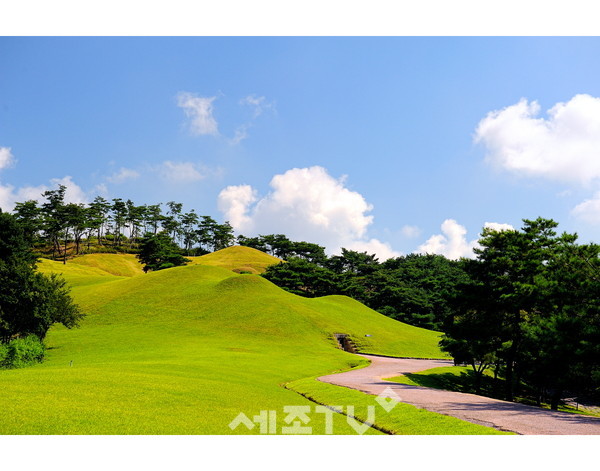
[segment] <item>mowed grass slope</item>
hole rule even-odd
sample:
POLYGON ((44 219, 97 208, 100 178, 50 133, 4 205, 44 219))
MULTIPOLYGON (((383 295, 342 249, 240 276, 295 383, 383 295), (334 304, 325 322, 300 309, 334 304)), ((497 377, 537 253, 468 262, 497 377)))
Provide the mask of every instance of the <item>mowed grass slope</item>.
POLYGON ((234 246, 202 256, 196 257, 187 257, 195 264, 214 266, 228 269, 238 273, 260 274, 265 272, 268 266, 281 262, 281 259, 252 248, 239 246, 234 246))
MULTIPOLYGON (((400 356, 441 357, 437 346, 438 334, 391 320, 350 299, 337 296, 314 299, 303 298, 287 293, 257 275, 241 275, 220 267, 198 264, 138 275, 130 257, 119 255, 96 255, 91 260, 86 256, 66 264, 48 261, 40 263, 40 271, 62 272, 72 286, 75 300, 88 315, 79 329, 52 328, 46 341, 50 348, 45 363, 27 369, 0 371, 0 406, 4 412, 0 425, 0 434, 202 434, 259 433, 259 427, 249 430, 242 425, 233 432, 228 425, 241 411, 251 418, 265 411, 276 411, 278 433, 283 432, 285 406, 302 405, 314 408, 315 404, 281 385, 292 381, 348 368, 367 362, 335 348, 332 332, 350 333, 365 351, 400 356)), ((325 433, 325 416, 312 412, 310 416, 313 433, 325 433)), ((334 433, 355 433, 343 416, 334 415, 334 433)))

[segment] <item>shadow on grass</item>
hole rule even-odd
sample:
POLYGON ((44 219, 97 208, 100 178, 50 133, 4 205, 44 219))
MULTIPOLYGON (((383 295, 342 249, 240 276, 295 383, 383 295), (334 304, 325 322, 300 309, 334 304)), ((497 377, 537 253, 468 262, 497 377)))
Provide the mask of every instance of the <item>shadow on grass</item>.
MULTIPOLYGON (((475 386, 475 373, 471 370, 457 372, 431 373, 427 374, 413 373, 408 373, 404 375, 414 385, 431 388, 479 395, 496 399, 504 400, 505 382, 501 377, 494 380, 490 375, 483 375, 479 391, 475 386)), ((543 409, 549 409, 550 405, 545 402, 538 404, 534 397, 534 392, 523 386, 518 394, 515 398, 515 402, 543 409)), ((580 415, 600 416, 597 412, 588 411, 584 409, 578 410, 561 402, 558 410, 562 412, 574 413, 580 415)))
POLYGON ((480 389, 478 392, 475 386, 475 373, 471 370, 461 371, 460 374, 447 372, 447 373, 428 374, 410 373, 404 375, 415 384, 419 386, 465 393, 477 394, 498 399, 502 399, 501 385, 499 380, 494 384, 494 379, 486 375, 482 379, 480 389))

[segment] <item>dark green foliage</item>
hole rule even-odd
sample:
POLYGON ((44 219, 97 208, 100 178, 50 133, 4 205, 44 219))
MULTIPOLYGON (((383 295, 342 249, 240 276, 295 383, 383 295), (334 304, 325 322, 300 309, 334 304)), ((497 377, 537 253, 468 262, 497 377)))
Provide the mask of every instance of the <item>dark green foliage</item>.
POLYGON ((167 204, 168 210, 166 215, 162 219, 162 224, 163 230, 169 234, 172 240, 176 240, 181 237, 182 233, 181 226, 181 213, 183 204, 170 201, 167 204))
POLYGON ((227 221, 223 224, 219 224, 212 218, 208 216, 202 216, 194 235, 190 233, 188 237, 193 237, 195 241, 199 242, 201 248, 207 251, 210 249, 216 251, 231 246, 235 242, 235 238, 232 227, 227 221))
POLYGON ((288 261, 275 265, 269 266, 263 276, 278 286, 292 293, 307 297, 313 297, 322 296, 335 293, 336 289, 334 277, 336 276, 332 271, 309 262, 299 257, 288 258, 288 261))
POLYGON ((129 198, 126 202, 127 213, 126 214, 126 226, 129 230, 130 235, 129 240, 129 247, 131 248, 136 241, 138 240, 144 219, 144 216, 146 208, 143 206, 136 206, 129 198))
POLYGON ((15 336, 33 334, 43 339, 51 326, 55 323, 60 323, 69 328, 75 327, 83 316, 78 307, 73 303, 64 279, 54 274, 48 276, 35 272, 25 264, 9 269, 0 266, 0 281, 2 285, 0 297, 1 301, 0 322, 0 339, 6 341, 15 336))
POLYGON ((65 203, 66 186, 61 185, 55 190, 50 190, 42 193, 46 200, 39 208, 36 201, 17 203, 14 212, 25 233, 25 238, 29 246, 39 248, 41 255, 51 255, 53 259, 61 259, 65 264, 69 257, 83 252, 138 253, 140 234, 165 232, 174 243, 184 247, 186 254, 203 254, 229 247, 236 242, 232 226, 227 222, 220 224, 208 216, 199 217, 193 210, 183 214, 183 205, 172 201, 168 201, 166 214, 162 213, 161 204, 137 206, 130 200, 124 201, 120 198, 114 198, 111 203, 101 197, 96 197, 89 205, 65 203), (83 242, 87 237, 87 244, 83 242))
POLYGON ((256 237, 247 237, 242 235, 238 235, 237 240, 239 245, 253 248, 267 253, 269 252, 265 242, 262 236, 256 237))
POLYGON ((112 223, 114 230, 114 245, 119 246, 121 242, 121 238, 122 230, 125 225, 127 218, 127 206, 125 202, 123 202, 121 198, 115 198, 111 207, 111 216, 110 220, 112 223))
POLYGON ((301 258, 315 264, 329 268, 327 265, 327 257, 325 253, 325 248, 317 244, 302 241, 298 242, 292 241, 282 234, 268 235, 249 238, 242 235, 237 237, 238 245, 254 248, 270 254, 285 260, 294 257, 301 258))
POLYGON ((235 241, 235 237, 233 233, 233 228, 227 220, 224 224, 218 224, 214 227, 213 232, 213 250, 220 250, 233 245, 235 241))
POLYGON ((36 258, 28 247, 23 229, 12 215, 0 212, 0 342, 6 343, 15 337, 21 337, 33 334, 40 339, 44 338, 49 328, 55 323, 60 323, 69 328, 76 326, 83 315, 72 301, 64 280, 56 275, 46 276, 35 271, 36 258))
POLYGON ((525 221, 521 230, 499 232, 485 229, 480 240, 481 249, 476 250, 478 259, 464 263, 472 281, 463 285, 456 299, 457 314, 448 318, 441 346, 459 362, 468 363, 480 371, 491 364, 506 378, 505 399, 512 400, 522 382, 538 390, 538 401, 547 394, 551 395, 552 407, 556 408, 562 392, 568 388, 572 391, 592 392, 600 386, 597 377, 600 370, 600 306, 598 296, 600 292, 600 249, 596 244, 576 245, 577 236, 573 234, 556 235, 557 222, 540 218, 525 221))
POLYGON ((32 253, 25 230, 15 217, 7 213, 3 213, 0 208, 0 266, 13 267, 20 264, 25 264, 30 266, 34 266, 38 258, 32 253))
POLYGON ((152 229, 152 234, 156 235, 160 226, 161 221, 163 217, 161 212, 160 204, 150 205, 145 208, 145 213, 144 218, 146 233, 148 228, 152 229))
MULTIPOLYGON (((302 296, 319 296, 331 294, 340 294, 350 296, 383 314, 410 324, 435 330, 440 330, 445 318, 453 313, 450 301, 456 294, 457 285, 468 279, 460 263, 449 260, 439 255, 411 255, 388 260, 381 265, 374 255, 343 249, 341 255, 327 258, 319 245, 288 241, 284 245, 288 253, 294 253, 293 257, 288 258, 288 264, 282 264, 268 268, 263 276, 283 288, 302 296), (304 258, 294 255, 304 250, 304 258)), ((261 236, 262 240, 243 238, 243 242, 259 248, 261 240, 266 244, 284 243, 283 236, 261 236)))
MULTIPOLYGON (((88 209, 81 205, 70 203, 64 206, 64 209, 67 226, 71 231, 76 247, 76 254, 80 254, 80 246, 83 234, 89 227, 88 209)), ((67 228, 65 238, 68 243, 69 236, 69 232, 67 228)), ((66 246, 65 248, 65 254, 66 252, 66 246)))
POLYGON ((199 222, 199 218, 197 214, 193 210, 188 213, 184 214, 181 219, 181 230, 184 247, 187 255, 191 255, 191 251, 194 244, 198 242, 199 237, 195 229, 199 222))
POLYGON ((33 200, 30 200, 23 203, 16 203, 14 211, 15 218, 23 229, 26 241, 31 245, 35 240, 38 233, 42 228, 42 224, 40 208, 37 206, 37 202, 33 200))
MULTIPOLYGON (((60 185, 58 189, 45 191, 42 195, 46 198, 46 202, 42 204, 41 209, 43 238, 52 245, 52 255, 54 259, 61 254, 61 237, 65 231, 67 224, 67 216, 64 209, 64 200, 66 188, 64 185, 60 185)), ((66 251, 63 255, 63 261, 66 261, 66 251)), ((64 234, 65 246, 66 244, 66 234, 64 234)))
POLYGON ((462 262, 452 261, 440 255, 427 255, 409 254, 409 255, 388 260, 383 263, 380 271, 384 276, 373 296, 373 308, 381 312, 382 309, 394 310, 392 317, 410 324, 435 330, 441 330, 444 320, 453 313, 454 309, 450 301, 457 295, 457 285, 467 282, 468 278, 462 266, 462 262))
POLYGON ((327 265, 338 274, 351 274, 359 276, 367 276, 378 270, 379 266, 378 260, 374 255, 370 255, 365 252, 358 252, 342 248, 342 254, 339 256, 333 256, 327 261, 327 265))
POLYGON ((151 233, 147 233, 141 241, 140 246, 140 253, 137 255, 140 261, 144 266, 144 271, 154 271, 184 265, 190 261, 181 254, 181 249, 177 244, 173 242, 169 235, 165 232, 161 232, 155 235, 151 233))
POLYGON ((42 362, 45 354, 45 347, 42 341, 36 335, 31 335, 21 338, 17 338, 5 344, 0 344, 0 369, 4 369, 21 368, 42 362))
POLYGON ((88 217, 88 226, 90 233, 88 236, 88 242, 92 232, 96 233, 98 245, 102 245, 102 237, 106 223, 108 213, 110 209, 110 203, 98 195, 88 206, 87 219, 88 217))

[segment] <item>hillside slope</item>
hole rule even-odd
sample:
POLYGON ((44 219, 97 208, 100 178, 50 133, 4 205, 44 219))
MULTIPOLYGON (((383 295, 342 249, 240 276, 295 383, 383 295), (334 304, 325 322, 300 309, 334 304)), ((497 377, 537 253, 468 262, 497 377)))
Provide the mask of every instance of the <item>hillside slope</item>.
POLYGON ((239 246, 235 246, 224 249, 199 257, 187 257, 195 264, 214 266, 225 268, 240 273, 260 274, 264 272, 268 266, 275 264, 280 263, 281 259, 249 247, 239 246))
MULTIPOLYGON (((105 259, 101 257, 80 263, 41 262, 41 271, 62 271, 73 286, 73 295, 87 316, 79 329, 52 328, 46 340, 50 348, 45 363, 31 368, 0 372, 0 406, 5 411, 0 434, 72 434, 189 434, 260 433, 241 426, 232 433, 229 424, 241 411, 252 417, 266 410, 276 410, 278 428, 284 424, 283 408, 288 405, 312 405, 307 400, 279 386, 285 382, 347 368, 361 361, 338 349, 332 336, 334 332, 350 334, 365 352, 404 356, 440 357, 437 333, 405 325, 383 316, 348 298, 337 296, 314 299, 301 298, 286 292, 257 275, 239 275, 225 268, 197 264, 134 276, 128 260, 105 259)), ((354 433, 343 419, 335 416, 335 433, 354 433)), ((315 433, 323 433, 324 418, 317 414, 312 416, 315 433)))

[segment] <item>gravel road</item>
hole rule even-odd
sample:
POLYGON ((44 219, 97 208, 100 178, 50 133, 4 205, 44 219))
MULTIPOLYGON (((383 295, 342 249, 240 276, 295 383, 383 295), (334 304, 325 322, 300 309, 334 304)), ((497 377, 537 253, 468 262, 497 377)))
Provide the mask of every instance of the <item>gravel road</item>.
POLYGON ((369 355, 359 355, 372 361, 368 367, 337 374, 319 377, 320 381, 350 388, 377 395, 389 387, 399 397, 400 401, 425 409, 471 422, 525 435, 600 435, 600 418, 543 409, 470 394, 406 385, 385 381, 381 379, 443 366, 452 366, 454 362, 445 360, 401 359, 381 357, 369 355))

